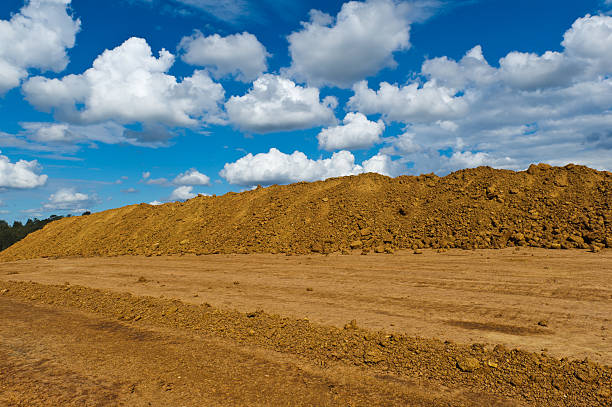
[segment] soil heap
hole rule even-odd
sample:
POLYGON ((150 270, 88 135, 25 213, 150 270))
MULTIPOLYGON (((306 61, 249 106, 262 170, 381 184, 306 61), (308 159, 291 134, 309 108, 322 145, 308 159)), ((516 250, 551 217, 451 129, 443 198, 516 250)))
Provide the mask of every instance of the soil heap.
POLYGON ((266 187, 240 193, 228 193, 222 196, 199 196, 187 201, 154 206, 146 204, 133 205, 80 217, 65 218, 50 224, 0 253, 0 261, 45 257, 238 253, 264 252, 275 253, 326 253, 356 250, 392 253, 396 248, 499 248, 518 245, 551 248, 593 248, 612 247, 612 173, 570 164, 561 168, 540 164, 521 172, 483 167, 458 171, 441 178, 433 174, 392 178, 371 173, 316 182, 266 187))

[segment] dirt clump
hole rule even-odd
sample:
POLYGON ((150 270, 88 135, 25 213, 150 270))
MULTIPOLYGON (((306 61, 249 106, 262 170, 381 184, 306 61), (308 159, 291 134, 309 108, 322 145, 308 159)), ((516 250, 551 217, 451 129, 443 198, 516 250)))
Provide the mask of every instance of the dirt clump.
POLYGON ((0 260, 7 261, 41 257, 200 254, 231 253, 286 253, 291 254, 345 252, 358 249, 365 253, 392 253, 395 249, 498 248, 513 246, 526 246, 556 249, 580 248, 595 251, 612 245, 612 173, 575 165, 555 168, 541 163, 521 172, 482 167, 457 171, 441 178, 433 174, 392 178, 372 173, 313 182, 269 187, 215 197, 199 196, 187 201, 155 206, 145 204, 133 205, 84 216, 67 218, 53 222, 2 252, 0 260))
POLYGON ((457 367, 463 372, 473 372, 482 366, 479 360, 475 358, 471 357, 467 357, 461 359, 457 361, 457 367))

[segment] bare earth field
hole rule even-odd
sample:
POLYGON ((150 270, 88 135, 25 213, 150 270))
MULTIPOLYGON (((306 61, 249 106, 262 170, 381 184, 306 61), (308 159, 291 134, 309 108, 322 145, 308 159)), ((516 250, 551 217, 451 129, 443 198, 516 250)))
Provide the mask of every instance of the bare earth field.
MULTIPOLYGON (((403 250, 392 255, 235 255, 38 259, 0 264, 0 300, 0 405, 18 406, 57 405, 101 406, 290 405, 604 405, 611 401, 609 368, 612 364, 612 249, 594 253, 576 250, 508 249, 443 252, 424 250, 422 255, 403 250), (441 339, 426 346, 461 355, 472 352, 482 363, 477 381, 470 379, 471 371, 454 367, 454 358, 446 371, 423 366, 380 364, 384 357, 366 350, 359 361, 329 351, 332 341, 362 340, 367 347, 374 337, 390 338, 377 331, 408 337, 441 339), (220 316, 239 310, 248 325, 244 340, 242 330, 199 328, 196 322, 169 324, 145 311, 177 299, 182 304, 220 310, 220 316), (259 334, 256 309, 282 316, 293 323, 330 329, 302 351, 283 341, 253 341, 247 337, 259 334), (495 354, 492 349, 499 344, 532 353, 537 372, 526 375, 526 379, 504 381, 495 374, 503 360, 514 363, 512 352, 495 354), (555 372, 560 358, 591 360, 598 365, 582 362, 598 381, 590 391, 589 378, 578 373, 568 374, 567 384, 546 377, 548 359, 555 372), (126 306, 131 315, 115 314, 90 298, 130 292, 135 306, 126 306), (573 386, 573 379, 588 395, 564 394, 564 386, 573 386), (46 287, 66 284, 83 287, 84 292, 65 291, 46 287), (521 391, 525 381, 536 383, 542 393, 521 391), (22 285, 13 282, 30 282, 44 284, 22 285)), ((412 364, 428 361, 416 350, 412 364)), ((271 330, 275 336, 290 322, 282 323, 271 330)), ((383 356, 389 347, 378 340, 383 356)), ((291 340, 301 342, 299 334, 291 340)))

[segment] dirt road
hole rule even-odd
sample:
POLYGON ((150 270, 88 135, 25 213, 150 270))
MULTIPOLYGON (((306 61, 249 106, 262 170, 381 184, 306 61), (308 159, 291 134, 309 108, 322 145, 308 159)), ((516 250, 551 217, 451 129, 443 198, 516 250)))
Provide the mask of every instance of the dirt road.
POLYGON ((0 265, 0 406, 116 406, 283 405, 541 406, 604 405, 612 400, 612 374, 609 335, 612 311, 612 252, 523 250, 398 253, 394 255, 306 256, 241 255, 33 260, 0 265), (540 354, 543 348, 551 356, 594 360, 600 363, 560 360, 540 354), (515 347, 537 353, 507 350, 515 347))
POLYGON ((499 344, 535 352, 545 352, 556 357, 586 358, 612 366, 612 249, 596 253, 574 250, 506 249, 469 251, 453 250, 443 253, 427 250, 418 256, 407 250, 393 255, 343 256, 220 255, 202 256, 42 259, 0 264, 0 280, 33 281, 48 284, 70 283, 139 295, 162 296, 196 304, 208 303, 214 306, 247 312, 262 309, 269 312, 339 327, 354 319, 364 328, 459 342, 499 344))

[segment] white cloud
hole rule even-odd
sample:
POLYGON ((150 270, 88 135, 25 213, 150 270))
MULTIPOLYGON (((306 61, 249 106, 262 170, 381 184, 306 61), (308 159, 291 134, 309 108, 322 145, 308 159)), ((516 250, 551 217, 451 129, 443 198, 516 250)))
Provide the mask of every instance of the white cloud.
POLYGON ((266 60, 269 55, 264 47, 253 34, 246 32, 222 37, 216 33, 206 37, 197 30, 192 36, 183 38, 178 47, 184 51, 182 58, 188 64, 207 67, 217 79, 229 75, 233 75, 238 79, 245 82, 253 81, 267 70, 266 60))
POLYGON ((38 76, 30 79, 22 86, 27 100, 39 109, 46 111, 54 110, 59 119, 70 123, 85 124, 103 123, 111 120, 120 123, 164 124, 170 126, 184 126, 193 127, 201 125, 203 121, 220 122, 220 104, 224 99, 224 91, 222 86, 211 79, 206 71, 195 71, 193 75, 178 82, 176 77, 166 74, 174 62, 174 56, 164 49, 159 52, 159 58, 153 56, 151 48, 144 39, 132 37, 114 49, 105 51, 93 62, 93 67, 78 75, 69 75, 59 79, 50 79, 38 76))
POLYGON ((244 130, 259 133, 304 129, 332 123, 336 120, 332 109, 338 104, 335 97, 327 97, 321 103, 318 88, 298 86, 290 80, 276 75, 266 74, 256 80, 248 93, 242 96, 232 96, 225 104, 230 120, 244 130))
POLYGON ((435 78, 438 85, 453 89, 465 87, 467 83, 476 83, 481 85, 490 84, 496 80, 496 70, 487 63, 483 55, 481 46, 477 45, 467 53, 458 63, 445 57, 442 57, 426 60, 423 64, 421 72, 424 76, 435 78))
POLYGON ((347 113, 343 121, 342 125, 326 128, 321 131, 317 137, 318 139, 320 148, 329 151, 346 149, 351 150, 368 148, 380 142, 380 138, 386 127, 381 119, 377 122, 369 121, 366 116, 360 113, 347 113))
POLYGON ((389 0, 370 0, 363 2, 351 1, 344 4, 335 19, 328 15, 319 11, 311 11, 310 22, 303 23, 303 29, 288 36, 289 48, 293 62, 289 70, 290 74, 300 81, 306 81, 314 86, 331 85, 342 87, 349 87, 355 82, 375 74, 383 68, 396 66, 393 56, 394 51, 405 50, 410 47, 409 36, 411 15, 414 11, 414 4, 389 0))
POLYGON ((176 134, 165 129, 161 130, 153 126, 146 127, 141 131, 128 130, 123 126, 111 121, 107 121, 99 124, 81 125, 53 122, 24 122, 20 124, 24 130, 15 135, 5 135, 13 138, 19 148, 34 150, 45 150, 67 152, 75 152, 79 149, 79 145, 87 145, 94 148, 97 143, 112 144, 128 144, 137 146, 154 148, 168 146, 168 139, 176 134))
POLYGON ((45 71, 60 72, 65 69, 69 61, 65 49, 74 47, 75 37, 80 28, 80 21, 68 14, 67 10, 70 0, 31 0, 17 13, 12 15, 10 20, 0 20, 0 94, 18 86, 22 80, 28 76, 28 69, 33 68, 45 71))
POLYGON ((369 159, 362 162, 363 172, 371 172, 389 176, 393 177, 399 175, 404 172, 405 168, 401 162, 397 161, 393 161, 390 156, 380 152, 374 156, 369 159))
POLYGON ((75 188, 61 188, 49 197, 48 202, 43 205, 43 210, 56 210, 76 212, 81 212, 90 209, 98 204, 99 200, 97 197, 88 195, 80 192, 77 192, 75 188))
POLYGON ((315 181, 339 176, 354 175, 369 171, 382 173, 386 175, 392 175, 398 169, 387 156, 377 155, 359 165, 355 164, 355 157, 348 151, 340 151, 333 154, 331 158, 315 160, 309 159, 304 153, 296 151, 291 154, 285 154, 272 147, 267 153, 261 153, 254 155, 250 153, 234 162, 225 164, 224 168, 220 171, 220 175, 230 183, 247 186, 260 184, 267 185, 278 183, 288 183, 304 181, 315 181))
POLYGON ((485 165, 501 168, 506 167, 512 167, 515 163, 508 157, 496 158, 485 152, 478 152, 464 151, 462 152, 454 152, 451 156, 446 159, 442 159, 445 163, 446 168, 450 171, 460 168, 472 168, 485 165))
POLYGON ((35 141, 46 143, 71 143, 77 140, 79 138, 75 134, 69 131, 69 127, 67 124, 53 123, 25 123, 21 125, 30 132, 30 136, 29 138, 35 141))
POLYGON ((386 121, 405 123, 407 132, 395 138, 381 152, 401 156, 401 161, 414 163, 414 172, 444 172, 475 165, 488 165, 505 168, 523 169, 533 162, 548 162, 558 164, 573 162, 601 169, 611 169, 610 153, 612 149, 612 58, 610 51, 612 47, 612 16, 587 16, 577 20, 564 35, 562 52, 546 52, 541 55, 514 51, 501 58, 498 69, 488 64, 478 45, 457 62, 446 57, 428 60, 423 65, 419 79, 404 86, 382 83, 378 91, 370 89, 364 81, 356 84, 348 105, 366 114, 381 114, 386 121))
POLYGON ((155 200, 151 202, 150 201, 149 205, 158 206, 163 204, 163 202, 156 200, 155 200))
POLYGON ((182 185, 184 186, 180 186, 173 190, 169 198, 170 201, 183 200, 187 200, 195 197, 196 195, 197 194, 193 193, 193 188, 192 186, 182 185))
POLYGON ((354 94, 349 101, 349 107, 367 114, 382 113, 385 119, 392 121, 415 122, 426 122, 443 119, 450 119, 460 117, 467 113, 468 105, 464 97, 456 95, 456 89, 440 86, 434 81, 426 82, 422 87, 417 83, 413 83, 403 86, 392 85, 386 82, 382 82, 378 91, 369 89, 366 80, 356 84, 353 88, 354 94))
POLYGON ((196 170, 197 169, 192 168, 185 172, 180 174, 173 180, 173 184, 178 185, 189 185, 210 186, 210 179, 207 175, 203 174, 196 170))
POLYGON ((30 161, 20 160, 15 163, 11 163, 8 157, 0 154, 0 188, 30 189, 42 186, 46 183, 48 176, 43 174, 40 174, 41 168, 36 160, 30 161))
POLYGON ((586 63, 589 74, 594 75, 609 74, 612 70, 612 56, 610 52, 612 48, 612 17, 600 15, 596 16, 586 15, 585 17, 577 19, 569 30, 564 35, 564 39, 562 44, 565 48, 565 53, 571 58, 579 59, 586 63))
POLYGON ((581 68, 579 63, 568 58, 562 53, 548 51, 541 56, 532 53, 512 52, 500 60, 500 71, 501 79, 509 85, 518 89, 531 90, 568 85, 572 80, 574 76, 581 68))
POLYGON ((162 178, 151 178, 151 172, 149 171, 145 171, 143 172, 142 173, 142 179, 138 182, 143 183, 144 183, 148 185, 157 185, 168 186, 170 185, 169 181, 165 178, 161 177, 162 178))
POLYGON ((146 179, 145 184, 150 185, 158 185, 167 186, 169 183, 167 179, 162 177, 163 178, 150 179, 152 178, 146 179))

